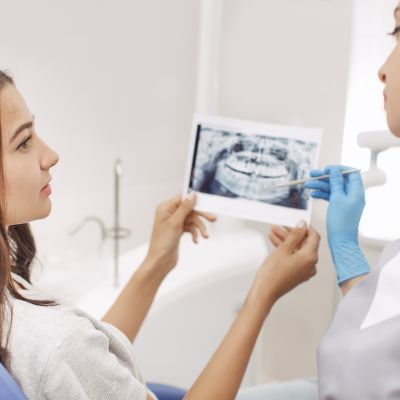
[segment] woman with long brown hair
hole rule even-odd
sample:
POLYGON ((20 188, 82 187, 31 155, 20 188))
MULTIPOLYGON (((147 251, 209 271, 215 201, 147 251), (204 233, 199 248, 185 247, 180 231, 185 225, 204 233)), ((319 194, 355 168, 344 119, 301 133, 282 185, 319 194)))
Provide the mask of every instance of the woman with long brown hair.
MULTIPOLYGON (((30 284, 30 267, 35 254, 35 244, 28 225, 31 221, 47 217, 51 210, 50 170, 58 161, 58 155, 42 141, 35 130, 33 117, 10 76, 0 70, 0 149, 1 153, 0 174, 1 199, 0 220, 0 312, 1 344, 0 361, 6 365, 29 399, 120 399, 141 400, 154 398, 147 388, 136 364, 131 345, 147 313, 160 284, 177 263, 179 241, 184 232, 191 233, 195 242, 199 233, 204 237, 209 237, 203 220, 214 221, 213 215, 193 211, 196 199, 194 194, 182 200, 179 195, 161 204, 157 208, 148 254, 101 322, 75 308, 47 298, 30 284)), ((299 225, 287 236, 273 253, 262 263, 246 299, 233 325, 207 365, 186 395, 187 399, 231 400, 235 398, 257 337, 270 309, 278 299, 298 285, 315 275, 320 235, 301 220, 299 225)))

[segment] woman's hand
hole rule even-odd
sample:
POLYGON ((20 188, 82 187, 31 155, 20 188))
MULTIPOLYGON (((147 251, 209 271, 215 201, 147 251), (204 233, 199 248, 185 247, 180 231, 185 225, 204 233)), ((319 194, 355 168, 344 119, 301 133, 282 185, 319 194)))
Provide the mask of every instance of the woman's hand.
POLYGON ((268 234, 269 239, 274 246, 277 247, 285 240, 293 229, 294 228, 291 228, 286 226, 282 226, 272 225, 271 228, 269 235, 268 234))
POLYGON ((147 256, 141 265, 135 272, 102 320, 119 328, 131 341, 135 339, 153 301, 158 289, 166 275, 177 264, 179 240, 184 232, 190 232, 196 244, 199 232, 206 239, 208 234, 202 218, 212 222, 216 220, 215 216, 208 214, 193 211, 196 199, 194 194, 188 198, 182 200, 180 194, 161 204, 157 207, 151 240, 147 256))
POLYGON ((312 227, 308 228, 303 220, 297 227, 290 230, 282 229, 281 235, 276 236, 276 231, 273 235, 274 242, 277 246, 276 250, 266 259, 259 271, 256 279, 256 283, 261 283, 260 290, 271 296, 273 301, 277 300, 282 296, 300 284, 308 280, 316 274, 316 265, 318 261, 318 250, 320 239, 320 234, 312 227))
POLYGON ((327 166, 324 171, 318 170, 313 170, 309 172, 312 177, 317 177, 323 174, 330 174, 330 179, 309 181, 305 183, 304 188, 312 189, 311 196, 329 201, 328 213, 327 217, 328 239, 333 246, 336 242, 344 240, 358 243, 358 234, 359 224, 365 204, 365 193, 360 172, 354 172, 344 176, 342 172, 353 168, 342 166, 327 166))
POLYGON ((351 168, 342 166, 328 166, 324 171, 316 170, 310 171, 311 176, 316 177, 326 173, 330 175, 328 180, 307 181, 303 186, 313 190, 311 196, 329 201, 327 217, 327 225, 328 241, 336 271, 339 284, 358 276, 366 274, 371 270, 358 244, 358 234, 359 224, 365 204, 365 194, 360 172, 354 172, 344 176, 342 172, 351 168))
POLYGON ((198 240, 199 234, 204 238, 208 238, 209 236, 205 225, 203 219, 214 222, 216 217, 207 213, 197 212, 193 210, 196 200, 196 196, 193 191, 188 197, 182 199, 181 195, 177 195, 163 203, 159 204, 156 210, 155 217, 148 254, 146 259, 151 261, 151 265, 157 265, 157 269, 160 269, 166 274, 175 266, 178 260, 178 251, 180 239, 184 232, 189 232, 192 236, 193 242, 197 244, 198 240))

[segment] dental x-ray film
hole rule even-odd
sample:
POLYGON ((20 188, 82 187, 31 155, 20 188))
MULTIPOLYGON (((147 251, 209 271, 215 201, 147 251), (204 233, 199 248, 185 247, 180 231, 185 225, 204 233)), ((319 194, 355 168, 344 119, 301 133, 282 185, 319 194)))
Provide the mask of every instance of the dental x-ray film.
POLYGON ((322 129, 267 124, 214 116, 206 116, 195 114, 193 121, 192 134, 189 152, 189 158, 184 187, 184 195, 194 190, 197 194, 196 210, 228 215, 241 218, 289 226, 295 226, 301 218, 309 223, 311 215, 311 202, 309 191, 301 185, 283 186, 285 182, 309 178, 309 170, 317 167, 322 133, 322 129))

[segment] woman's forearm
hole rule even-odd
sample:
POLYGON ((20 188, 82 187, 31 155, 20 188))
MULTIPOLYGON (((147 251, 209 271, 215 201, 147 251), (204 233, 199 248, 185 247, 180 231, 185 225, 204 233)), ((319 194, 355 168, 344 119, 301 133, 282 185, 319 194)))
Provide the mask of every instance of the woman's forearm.
POLYGON ((308 280, 316 274, 316 264, 318 260, 318 249, 320 237, 313 227, 308 228, 301 220, 281 244, 268 257, 259 269, 253 284, 237 317, 220 345, 206 366, 185 397, 186 400, 235 400, 253 349, 264 322, 272 307, 278 299, 300 284, 308 280))
POLYGON ((150 308, 158 289, 165 277, 162 272, 163 268, 157 268, 157 261, 146 259, 133 275, 123 290, 114 303, 102 319, 102 321, 112 324, 119 329, 133 342, 150 308))
POLYGON ((340 288, 343 296, 344 296, 350 291, 352 287, 366 278, 367 274, 363 274, 365 275, 358 276, 347 281, 346 281, 340 285, 340 288))
POLYGON ((265 292, 253 285, 253 287, 246 299, 243 306, 233 324, 222 342, 206 366, 185 397, 185 400, 231 400, 235 399, 249 361, 254 346, 265 319, 274 303, 272 296, 268 297, 265 292))

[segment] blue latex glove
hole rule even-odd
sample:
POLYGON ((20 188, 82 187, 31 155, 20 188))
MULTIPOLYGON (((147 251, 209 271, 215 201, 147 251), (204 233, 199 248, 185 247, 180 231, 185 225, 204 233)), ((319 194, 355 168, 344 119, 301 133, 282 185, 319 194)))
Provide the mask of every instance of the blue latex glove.
POLYGON ((326 174, 330 175, 329 179, 314 181, 307 181, 304 185, 305 188, 312 189, 311 196, 315 198, 323 199, 329 201, 327 217, 327 223, 328 241, 337 274, 337 279, 339 284, 353 278, 370 272, 370 267, 359 246, 358 239, 358 230, 361 217, 365 204, 365 192, 359 171, 343 176, 340 172, 352 168, 341 166, 328 166, 324 171, 320 170, 314 170, 310 171, 310 177, 316 177, 326 174))

